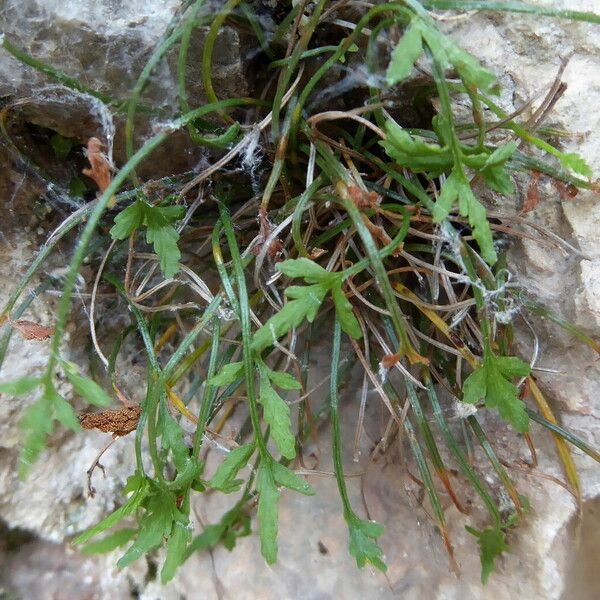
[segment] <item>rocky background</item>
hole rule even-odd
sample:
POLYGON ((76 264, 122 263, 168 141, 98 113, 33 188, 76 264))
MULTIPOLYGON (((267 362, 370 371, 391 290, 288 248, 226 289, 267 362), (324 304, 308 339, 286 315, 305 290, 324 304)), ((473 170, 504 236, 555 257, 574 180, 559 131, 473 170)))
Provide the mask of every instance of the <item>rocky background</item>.
MULTIPOLYGON (((255 536, 240 539, 233 555, 223 548, 193 557, 168 587, 162 589, 156 579, 156 559, 142 559, 125 571, 115 570, 116 556, 84 557, 69 546, 69 539, 101 518, 119 503, 118 491, 135 464, 130 440, 121 438, 102 460, 108 475, 95 474, 96 497, 87 498, 85 472, 99 450, 108 442, 106 435, 90 431, 76 436, 60 432, 24 483, 15 476, 20 433, 16 426, 28 400, 4 398, 0 401, 0 598, 80 599, 129 598, 159 599, 212 598, 433 598, 446 599, 511 598, 581 600, 600 598, 600 576, 595 566, 600 548, 600 466, 575 451, 585 497, 581 515, 569 493, 549 478, 563 476, 549 434, 533 428, 540 463, 537 471, 515 470, 510 473, 534 507, 525 524, 510 539, 512 549, 484 589, 479 582, 479 563, 473 538, 464 531, 464 519, 449 507, 448 519, 462 576, 451 575, 444 549, 405 472, 391 459, 385 464, 348 461, 348 474, 366 471, 364 494, 373 518, 387 524, 382 543, 390 569, 387 575, 357 568, 347 553, 347 530, 341 516, 336 486, 325 457, 320 466, 324 474, 310 479, 318 494, 313 499, 284 493, 281 507, 279 564, 265 568, 255 536)), ((562 78, 569 86, 546 122, 573 134, 560 142, 565 150, 580 152, 600 175, 600 26, 528 16, 474 13, 458 18, 440 15, 445 28, 498 75, 503 88, 502 104, 509 112, 548 91, 564 58, 571 57, 562 78)), ((101 91, 125 97, 180 4, 179 0, 6 0, 0 4, 0 31, 34 56, 101 91)), ((577 246, 587 258, 532 240, 517 240, 511 250, 513 277, 534 297, 596 338, 600 338, 600 197, 590 192, 565 201, 552 186, 541 181, 541 205, 527 217, 577 246)), ((84 141, 92 135, 113 130, 115 163, 123 162, 122 126, 93 97, 68 91, 21 64, 0 47, 0 96, 5 104, 19 99, 14 133, 35 152, 35 136, 46 128, 84 141)), ((8 296, 52 228, 74 208, 6 145, 0 147, 0 202, 3 216, 0 234, 0 304, 8 296)), ((596 354, 545 320, 531 322, 539 337, 540 365, 557 371, 537 373, 539 381, 564 424, 593 445, 600 446, 600 368, 596 354)), ((241 34, 228 28, 219 37, 214 81, 222 97, 250 92, 248 52, 241 34)), ((18 341, 14 335, 0 376, 3 381, 40 371, 47 358, 45 344, 18 341)), ((162 62, 144 99, 157 106, 172 107, 175 66, 168 61, 162 62)), ((154 163, 168 175, 198 163, 203 157, 181 149, 177 136, 154 163)), ((56 297, 42 293, 33 300, 26 317, 50 325, 56 297)), ((352 423, 360 386, 351 384, 345 389, 345 436, 351 446, 354 433, 352 423)), ((210 497, 195 508, 199 522, 214 522, 227 506, 210 497)), ((600 12, 600 0, 535 0, 539 4, 600 12)), ((86 325, 73 322, 64 350, 80 360, 77 331, 86 325)), ((500 454, 514 460, 514 442, 502 428, 497 435, 500 454)), ((529 356, 533 343, 532 332, 519 319, 521 352, 529 356)), ((59 275, 69 249, 64 247, 45 271, 59 275)), ((355 504, 361 506, 359 478, 348 479, 355 504)), ((140 139, 162 123, 148 119, 139 129, 140 139)), ((144 370, 131 357, 132 388, 144 370)), ((200 56, 203 34, 199 31, 191 48, 200 56)), ((376 424, 379 415, 375 409, 369 419, 376 424)))

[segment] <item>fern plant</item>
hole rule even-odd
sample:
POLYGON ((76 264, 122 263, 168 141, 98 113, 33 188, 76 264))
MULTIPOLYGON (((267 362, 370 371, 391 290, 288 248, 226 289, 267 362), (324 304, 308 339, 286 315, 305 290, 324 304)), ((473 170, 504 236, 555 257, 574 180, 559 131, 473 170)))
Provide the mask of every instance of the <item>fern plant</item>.
MULTIPOLYGON (((411 0, 374 5, 348 28, 331 28, 328 1, 286 5, 286 14, 269 29, 243 0, 228 0, 216 14, 200 0, 185 3, 127 99, 112 98, 92 90, 23 52, 4 37, 4 49, 64 85, 92 95, 126 116, 128 159, 99 197, 70 218, 43 247, 1 313, 7 326, 0 361, 4 361, 11 322, 28 306, 17 302, 50 253, 77 227, 78 239, 62 288, 47 367, 43 375, 0 384, 7 398, 37 392, 37 401, 23 414, 22 476, 40 455, 56 422, 77 431, 80 423, 70 403, 57 393, 54 378, 58 366, 77 392, 92 405, 106 407, 116 399, 127 403, 119 383, 123 340, 136 330, 147 362, 147 384, 133 443, 138 465, 122 491, 124 501, 118 509, 74 540, 86 553, 105 552, 127 545, 118 564, 122 568, 162 545, 167 551, 160 578, 166 584, 191 554, 222 543, 231 551, 238 537, 251 533, 250 515, 255 505, 262 553, 268 564, 277 560, 278 503, 282 493, 315 494, 311 486, 293 467, 317 427, 330 428, 336 480, 349 533, 349 551, 359 565, 386 569, 380 540, 384 525, 362 518, 350 502, 345 480, 339 406, 345 400, 340 358, 342 340, 349 340, 365 378, 389 413, 388 436, 396 434, 410 448, 441 537, 453 562, 453 549, 440 496, 446 495, 463 510, 450 475, 449 461, 462 474, 490 518, 480 529, 468 528, 480 550, 484 582, 527 509, 474 411, 465 411, 466 439, 459 439, 450 424, 440 390, 462 404, 491 410, 532 444, 528 427, 533 419, 553 434, 569 487, 577 497, 580 485, 568 445, 573 444, 598 461, 599 453, 559 425, 535 381, 532 365, 512 352, 512 325, 495 318, 496 311, 517 300, 534 313, 545 309, 519 299, 517 290, 506 286, 506 247, 500 244, 481 195, 485 188, 507 197, 514 193, 513 174, 530 170, 573 187, 592 189, 591 171, 581 156, 566 154, 525 129, 493 103, 497 77, 438 28, 429 11, 439 8, 513 11, 600 23, 596 14, 538 8, 519 2, 411 0), (60 347, 82 261, 94 264, 123 300, 117 305, 132 319, 105 357, 99 346, 111 392, 61 356, 60 347), (258 99, 218 98, 210 78, 215 40, 225 22, 254 31, 273 75, 258 99), (170 52, 178 52, 179 111, 169 127, 134 149, 137 106, 155 67, 170 52), (186 127, 191 141, 222 155, 205 171, 157 181, 141 182, 134 170, 175 130, 186 127), (344 101, 357 103, 347 110, 327 110, 318 102, 327 74, 348 61, 367 65, 379 83, 365 104, 348 94, 344 101), (416 64, 430 79, 429 95, 439 98, 439 112, 426 127, 412 128, 401 122, 390 98, 397 86, 408 85, 416 64), (242 391, 246 423, 214 474, 208 475, 202 456, 213 423, 228 420, 227 400, 242 391), (312 406, 307 368, 312 350, 325 335, 332 340, 329 396, 321 407, 312 406), (191 35, 198 27, 208 27, 201 67, 207 103, 191 111, 185 76, 191 35), (237 495, 236 504, 216 523, 194 532, 190 513, 193 497, 208 490, 237 495), (487 483, 483 466, 473 468, 466 443, 477 442, 513 506, 507 513, 498 505, 499 490, 487 483), (267 133, 262 164, 247 178, 228 175, 227 167, 245 160, 260 134, 267 133), (451 100, 458 93, 471 100, 473 121, 458 121, 451 100), (211 255, 198 260, 193 231, 210 232, 211 255), (100 224, 110 229, 110 244, 91 243, 100 224), (250 127, 239 114, 250 106, 261 115, 250 127), (134 263, 144 284, 134 291, 130 280, 134 263), (203 211, 191 198, 205 181, 203 211), (547 152, 547 163, 528 153, 532 145, 547 152), (196 427, 191 440, 180 426, 183 419, 196 427), (174 299, 191 295, 198 301, 175 306, 174 299), (289 405, 286 394, 297 394, 303 401, 289 405), (124 520, 133 525, 105 534, 124 520), (156 294, 168 288, 166 301, 156 294)), ((554 319, 598 351, 597 345, 571 324, 554 319)))

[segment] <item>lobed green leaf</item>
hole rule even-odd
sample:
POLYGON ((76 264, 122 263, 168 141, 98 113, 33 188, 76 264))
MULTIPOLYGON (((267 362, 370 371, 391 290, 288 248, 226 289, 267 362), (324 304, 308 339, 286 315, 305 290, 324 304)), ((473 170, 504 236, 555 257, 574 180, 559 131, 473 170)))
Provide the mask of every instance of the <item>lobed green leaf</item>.
POLYGON ((127 238, 132 232, 140 227, 144 221, 144 209, 145 203, 140 201, 136 201, 128 207, 121 211, 115 218, 115 222, 109 233, 113 239, 122 240, 127 238))
POLYGON ((467 86, 473 86, 485 90, 489 90, 496 81, 496 77, 494 73, 484 68, 478 60, 472 55, 464 50, 450 37, 444 34, 437 29, 421 22, 419 25, 424 39, 436 59, 445 67, 452 65, 467 86))
POLYGON ((475 238, 478 244, 483 258, 488 264, 493 265, 497 260, 497 254, 494 246, 492 233, 488 222, 486 209, 474 195, 469 184, 466 179, 459 185, 458 196, 460 215, 468 217, 470 227, 475 238))
POLYGON ((196 537, 188 547, 186 553, 186 557, 189 557, 193 552, 200 551, 214 547, 221 541, 228 550, 232 550, 235 545, 237 538, 249 535, 251 532, 249 516, 242 509, 239 503, 236 506, 224 514, 218 524, 208 525, 200 535, 196 537))
POLYGON ((560 153, 559 157, 560 161, 564 167, 586 177, 592 177, 593 173, 592 170, 583 157, 576 153, 560 153))
POLYGON ((133 494, 124 504, 91 528, 79 535, 72 543, 77 544, 81 544, 86 542, 93 537, 117 524, 120 521, 134 512, 145 499, 149 491, 149 483, 147 479, 134 476, 128 479, 128 483, 123 490, 125 494, 132 486, 136 486, 133 494))
POLYGON ((109 406, 112 402, 112 399, 104 389, 91 379, 80 374, 78 366, 70 361, 62 360, 61 362, 66 376, 76 392, 90 403, 96 406, 103 407, 109 406))
POLYGON ((117 563, 118 568, 124 568, 140 558, 143 555, 161 545, 165 537, 169 536, 176 517, 176 512, 174 498, 162 492, 153 495, 145 502, 146 508, 146 512, 141 520, 139 531, 136 539, 117 563))
POLYGON ((77 432, 81 430, 80 422, 73 408, 70 403, 56 392, 56 395, 53 399, 53 405, 55 417, 63 426, 77 432))
POLYGON ((192 533, 187 524, 176 521, 173 526, 173 530, 167 542, 167 553, 165 561, 161 570, 161 584, 164 585, 172 580, 178 568, 185 560, 187 556, 187 549, 192 537, 192 533))
POLYGON ((275 371, 270 370, 265 367, 267 369, 266 371, 269 378, 273 384, 282 389, 289 390, 298 390, 302 388, 302 385, 291 375, 287 373, 275 371))
POLYGON ((264 366, 259 365, 260 375, 259 400, 263 407, 265 422, 269 424, 271 429, 271 435, 281 454, 288 459, 292 459, 296 456, 295 443, 295 439, 292 429, 289 406, 285 402, 277 393, 271 385, 268 375, 264 366))
POLYGON ((281 337, 294 328, 299 326, 304 320, 313 321, 328 290, 327 286, 323 284, 316 284, 308 286, 292 286, 286 290, 286 295, 294 299, 287 302, 280 311, 271 316, 268 320, 253 336, 252 347, 254 351, 259 352, 272 345, 281 337))
POLYGON ((186 471, 191 460, 188 447, 183 438, 183 431, 179 425, 169 413, 164 404, 160 407, 160 424, 162 448, 167 451, 171 451, 173 459, 173 463, 178 471, 182 472, 186 471))
POLYGON ((238 447, 228 453, 226 457, 208 483, 211 488, 218 489, 226 493, 230 493, 238 490, 244 480, 234 479, 238 473, 242 468, 246 467, 251 456, 255 449, 254 443, 249 443, 238 447))
POLYGON ((179 262, 181 254, 177 245, 179 234, 172 225, 158 225, 159 219, 149 218, 146 236, 147 242, 153 244, 155 251, 159 258, 160 266, 162 272, 167 278, 171 278, 176 274, 179 269, 179 262))
POLYGON ((468 526, 466 526, 466 530, 473 535, 478 538, 478 544, 480 547, 481 573, 481 582, 485 585, 494 567, 494 563, 496 558, 510 548, 506 542, 505 534, 501 529, 495 528, 487 528, 481 531, 468 526))
POLYGON ((53 418, 52 404, 42 397, 39 400, 25 410, 20 422, 19 427, 26 432, 24 441, 19 458, 19 473, 21 477, 25 476, 31 466, 36 460, 44 449, 46 443, 46 439, 53 431, 53 418))
POLYGON ((95 542, 92 542, 84 546, 80 551, 84 555, 100 554, 110 552, 122 546, 132 539, 136 534, 138 530, 131 528, 123 528, 95 542))
POLYGON ((405 31, 404 34, 392 52, 390 62, 386 74, 386 80, 389 85, 394 85, 410 76, 415 63, 422 54, 422 37, 420 28, 412 22, 405 31))
POLYGON ((278 550, 277 544, 278 522, 278 504, 280 493, 277 489, 269 461, 264 461, 259 467, 257 476, 256 487, 259 493, 258 509, 259 533, 261 544, 261 553, 268 564, 272 564, 276 563, 278 550))
POLYGON ((207 384, 213 386, 219 387, 228 385, 243 377, 243 362, 235 362, 224 365, 218 373, 209 379, 208 378, 207 384))
POLYGON ((352 305, 346 297, 342 289, 341 282, 337 282, 331 289, 332 296, 334 303, 337 318, 340 322, 343 331, 353 338, 359 340, 362 336, 362 331, 359 323, 352 310, 352 305))
POLYGON ((471 404, 475 404, 484 398, 487 407, 497 409, 502 417, 514 427, 518 432, 527 432, 529 425, 529 418, 526 412, 524 403, 518 397, 518 388, 510 381, 515 378, 527 376, 530 371, 530 366, 516 357, 499 357, 487 351, 482 365, 471 374, 465 381, 463 387, 463 401, 471 404))
POLYGON ((336 275, 329 272, 313 261, 304 257, 296 259, 289 259, 282 262, 277 265, 278 270, 290 278, 302 278, 308 283, 319 283, 330 280, 336 275))
POLYGON ((314 495, 315 492, 308 482, 298 476, 291 470, 277 462, 273 461, 271 466, 274 479, 280 485, 292 490, 296 491, 305 495, 314 495))
POLYGON ((145 224, 147 228, 146 235, 147 242, 153 245, 155 251, 159 258, 161 270, 166 277, 171 278, 177 273, 181 256, 177 243, 179 235, 172 223, 180 219, 185 213, 185 208, 177 205, 161 206, 153 206, 142 200, 138 200, 115 216, 115 223, 110 232, 113 239, 126 239, 131 233, 145 224))
POLYGON ((43 380, 39 378, 31 377, 26 376, 12 381, 0 383, 0 392, 14 396, 20 396, 28 393, 41 386, 43 382, 43 380))
POLYGON ((376 542, 376 539, 382 535, 384 530, 383 526, 378 523, 363 520, 352 514, 347 520, 349 529, 349 551, 351 555, 355 557, 358 566, 362 568, 368 562, 381 571, 386 573, 387 567, 381 558, 383 555, 383 551, 376 542))
POLYGON ((400 166, 408 168, 418 173, 425 172, 435 177, 450 170, 455 162, 451 151, 448 147, 421 141, 411 135, 392 120, 388 120, 385 124, 386 139, 379 142, 389 156, 395 160, 400 166))

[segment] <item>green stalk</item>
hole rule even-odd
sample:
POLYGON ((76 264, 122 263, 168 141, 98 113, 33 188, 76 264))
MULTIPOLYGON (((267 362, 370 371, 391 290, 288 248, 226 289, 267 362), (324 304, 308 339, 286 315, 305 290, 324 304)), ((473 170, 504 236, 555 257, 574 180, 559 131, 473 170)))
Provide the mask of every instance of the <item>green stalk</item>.
POLYGON ((99 92, 82 84, 76 79, 71 77, 49 65, 32 57, 23 50, 15 45, 3 34, 1 45, 6 50, 20 62, 29 66, 71 89, 97 98, 106 104, 114 105, 118 102, 110 96, 99 92))
POLYGON ((280 113, 282 101, 302 54, 307 47, 313 34, 327 0, 320 0, 314 8, 308 23, 303 26, 302 33, 294 51, 291 56, 289 62, 281 73, 272 106, 272 120, 271 127, 273 140, 278 140, 280 133, 280 113))
POLYGON ((400 346, 398 352, 411 358, 416 357, 416 352, 412 347, 406 331, 406 323, 405 318, 400 309, 395 298, 385 266, 384 266, 377 247, 370 232, 365 224, 359 211, 355 204, 351 200, 344 198, 339 199, 350 217, 362 241, 368 257, 375 274, 376 280, 385 302, 387 308, 391 315, 395 330, 400 342, 400 346))
POLYGON ((228 209, 219 201, 218 206, 221 219, 228 243, 232 259, 234 275, 237 284, 239 303, 239 316, 241 325, 244 371, 250 416, 255 437, 261 457, 266 460, 270 460, 270 455, 263 437, 259 419, 255 386, 255 371, 254 358, 251 347, 251 332, 250 311, 243 265, 228 209))
MULTIPOLYGON (((205 18, 198 22, 197 15, 204 4, 204 0, 197 0, 191 11, 190 17, 188 18, 183 26, 177 64, 177 74, 179 105, 181 110, 185 113, 190 110, 186 88, 185 72, 192 32, 206 20, 205 18)), ((200 135, 195 125, 191 122, 187 127, 190 138, 196 143, 200 145, 214 145, 215 140, 200 135)))
MULTIPOLYGON (((505 128, 511 130, 522 139, 543 151, 561 160, 563 156, 562 152, 547 142, 541 139, 514 121, 509 121, 505 124, 505 128)), ((505 119, 508 115, 497 104, 483 94, 480 94, 476 97, 486 104, 489 110, 501 119, 505 119)))
MULTIPOLYGON (((323 46, 307 50, 301 53, 299 60, 302 60, 330 52, 334 52, 338 50, 338 46, 323 46)), ((292 57, 287 58, 275 60, 270 63, 268 67, 270 69, 281 67, 286 67, 291 63, 292 57)))
MULTIPOLYGON (((410 226, 410 218, 408 212, 402 207, 398 207, 400 212, 403 214, 403 222, 401 227, 390 243, 379 250, 376 251, 376 257, 381 261, 393 254, 407 236, 410 226)), ((344 279, 352 277, 366 269, 372 262, 370 255, 368 258, 360 260, 350 267, 340 272, 340 276, 344 279)))
POLYGON ((425 382, 427 386, 427 392, 433 411, 434 416, 443 434, 447 444, 464 474, 469 480, 471 484, 484 503, 496 527, 499 528, 502 521, 500 513, 494 501, 485 487, 485 485, 480 479, 470 465, 462 450, 453 435, 444 418, 443 413, 429 374, 425 374, 425 382))
MULTIPOLYGON (((211 69, 212 65, 212 56, 216 39, 220 31, 223 24, 231 12, 242 0, 228 0, 219 11, 211 26, 204 42, 202 61, 202 80, 205 94, 209 102, 214 103, 219 102, 212 83, 211 69)), ((228 122, 233 120, 229 117, 225 119, 228 122)), ((224 113, 219 112, 224 119, 224 113)))
POLYGON ((335 475, 340 496, 342 501, 344 514, 347 521, 354 513, 348 496, 343 467, 342 452, 341 431, 339 417, 338 382, 338 375, 340 354, 341 336, 341 327, 338 319, 336 318, 334 324, 333 342, 331 366, 329 402, 331 423, 332 441, 332 453, 335 475))
POLYGON ((433 74, 441 105, 441 112, 447 123, 448 131, 451 137, 448 141, 454 160, 454 167, 457 172, 461 173, 464 180, 466 181, 466 177, 462 160, 462 154, 458 137, 456 133, 450 96, 449 89, 445 79, 444 67, 440 62, 439 58, 430 52, 433 66, 433 74))
MULTIPOLYGON (((213 321, 213 330, 210 359, 205 380, 205 385, 200 406, 200 410, 197 424, 193 439, 192 456, 198 460, 199 453, 210 410, 216 395, 216 389, 212 386, 207 385, 208 380, 213 376, 216 370, 220 340, 220 320, 216 317, 213 321)), ((187 486, 184 492, 184 501, 182 505, 184 514, 189 515, 190 509, 190 499, 192 488, 192 481, 187 486)))
POLYGON ((532 313, 555 323, 568 332, 575 338, 588 346, 598 353, 600 353, 600 343, 588 335, 579 327, 567 320, 561 317, 556 313, 540 304, 520 295, 518 300, 523 303, 524 307, 532 313))
POLYGON ((220 246, 220 236, 223 228, 222 224, 222 220, 218 220, 212 231, 212 246, 213 258, 219 274, 223 288, 230 304, 235 313, 239 316, 240 312, 239 303, 233 288, 229 275, 226 270, 220 246))
POLYGON ((466 512, 459 500, 452 486, 448 475, 448 471, 445 466, 439 451, 432 432, 429 426, 413 384, 406 378, 404 383, 406 388, 409 401, 417 422, 417 426, 422 437, 424 439, 431 462, 439 478, 446 489, 448 494, 460 512, 466 512))
POLYGON ((486 0, 420 0, 421 4, 428 10, 438 9, 445 10, 454 10, 467 11, 472 10, 498 12, 498 11, 528 14, 536 16, 545 16, 577 21, 590 22, 588 23, 600 24, 600 16, 594 13, 578 11, 557 9, 528 4, 523 2, 498 2, 486 0))
POLYGON ((116 385, 116 361, 123 343, 129 334, 136 330, 135 325, 131 324, 121 331, 119 333, 116 338, 108 360, 107 374, 113 386, 116 385))
POLYGON ((317 84, 328 71, 351 46, 358 38, 365 26, 376 16, 382 13, 389 12, 398 13, 399 18, 403 15, 410 18, 410 12, 404 7, 399 4, 393 4, 389 3, 373 7, 364 15, 356 25, 351 34, 347 37, 338 45, 337 49, 321 66, 310 79, 304 87, 299 97, 298 102, 294 109, 294 114, 291 126, 291 146, 295 147, 295 139, 297 127, 305 104, 309 96, 317 84))
POLYGON ((434 203, 424 190, 419 179, 415 177, 413 181, 409 180, 400 173, 382 161, 378 157, 367 151, 363 151, 364 156, 380 168, 391 178, 410 194, 414 196, 425 208, 431 212, 433 209, 434 203))
POLYGON ((206 384, 216 372, 217 363, 219 356, 220 335, 221 331, 219 318, 213 318, 213 330, 211 350, 208 367, 206 375, 204 391, 203 391, 197 427, 194 435, 193 450, 193 456, 197 457, 200 449, 204 432, 210 411, 216 396, 217 388, 206 384))
POLYGON ((144 343, 150 364, 153 370, 160 374, 161 368, 154 350, 154 344, 153 337, 148 328, 146 320, 143 314, 135 304, 129 298, 121 281, 111 273, 104 273, 103 278, 117 289, 126 301, 129 309, 135 317, 140 334, 144 343))
MULTIPOLYGON (((369 72, 374 73, 379 72, 380 68, 376 63, 379 35, 382 30, 390 27, 396 23, 398 19, 395 15, 393 18, 383 19, 372 28, 367 44, 366 61, 369 72)), ((377 124, 380 128, 384 127, 386 118, 381 107, 374 111, 374 116, 377 124)), ((380 90, 374 86, 369 86, 369 92, 371 101, 380 102, 381 98, 380 90)), ((361 123, 360 127, 362 128, 360 134, 361 140, 365 132, 365 127, 361 123)))
POLYGON ((163 379, 170 380, 179 362, 183 360, 184 356, 195 340, 202 332, 208 324, 210 320, 214 318, 222 302, 222 296, 217 294, 205 310, 202 316, 183 340, 177 349, 170 358, 163 370, 163 379))
POLYGON ((508 474, 496 455, 484 431, 475 416, 472 415, 466 418, 468 422, 493 467, 506 489, 518 512, 522 512, 522 505, 518 494, 508 474))
POLYGON ((191 37, 193 31, 197 25, 196 18, 200 9, 204 5, 204 0, 197 0, 191 11, 190 17, 184 24, 182 33, 177 65, 178 83, 178 91, 180 108, 184 112, 189 112, 190 108, 188 103, 185 78, 185 70, 191 37))
POLYGON ((308 251, 304 244, 301 233, 302 215, 305 210, 307 205, 321 186, 323 186, 326 180, 325 176, 321 174, 307 187, 300 197, 294 209, 292 224, 292 237, 299 257, 304 257, 308 256, 308 251))
POLYGON ((448 533, 443 509, 436 491, 428 465, 415 434, 414 428, 408 416, 404 420, 404 428, 408 439, 420 473, 431 503, 433 511, 439 526, 441 534, 452 561, 454 552, 448 533))
POLYGON ((149 448, 152 462, 157 476, 163 484, 165 481, 158 452, 156 428, 156 415, 161 393, 164 395, 165 391, 164 381, 161 375, 161 368, 154 350, 154 344, 152 335, 148 328, 146 320, 139 308, 132 303, 127 295, 123 285, 115 276, 109 273, 104 273, 103 278, 114 286, 125 299, 136 320, 137 326, 145 346, 149 362, 147 372, 147 384, 146 397, 136 431, 136 440, 135 444, 137 468, 143 473, 144 471, 141 446, 144 428, 147 421, 149 448))
POLYGON ((338 384, 338 377, 341 337, 341 326, 337 317, 334 322, 332 358, 331 369, 329 402, 331 418, 332 448, 332 454, 337 485, 342 502, 344 517, 348 525, 350 538, 349 551, 356 559, 358 566, 362 567, 368 562, 383 572, 388 569, 382 558, 383 552, 375 540, 382 535, 384 529, 381 524, 371 521, 362 520, 353 510, 349 499, 344 475, 342 453, 341 431, 339 417, 338 384))
POLYGON ((528 408, 525 408, 530 418, 549 430, 557 434, 570 443, 581 450, 595 461, 600 463, 600 452, 575 435, 571 432, 545 418, 538 413, 528 408))

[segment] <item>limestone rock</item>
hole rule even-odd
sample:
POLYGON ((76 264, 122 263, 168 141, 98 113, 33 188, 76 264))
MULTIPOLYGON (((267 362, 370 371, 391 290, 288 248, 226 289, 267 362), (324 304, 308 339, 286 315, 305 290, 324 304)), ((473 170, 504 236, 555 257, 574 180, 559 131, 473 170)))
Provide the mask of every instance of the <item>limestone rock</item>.
MULTIPOLYGON (((89 93, 73 90, 31 67, 24 65, 0 47, 0 96, 14 103, 20 119, 57 132, 66 137, 75 138, 83 144, 93 135, 103 140, 118 166, 126 161, 123 124, 126 112, 123 108, 146 63, 163 39, 170 34, 179 17, 182 3, 178 0, 135 0, 131 2, 39 0, 6 0, 0 9, 0 29, 6 40, 32 56, 101 95, 102 101, 89 93)), ((135 141, 136 150, 150 135, 168 125, 170 115, 177 115, 177 54, 179 45, 175 44, 167 56, 158 62, 139 101, 135 141)), ((247 96, 250 88, 246 76, 245 57, 248 51, 237 29, 224 27, 215 41, 213 85, 221 98, 247 96)), ((149 176, 159 177, 191 168, 203 156, 184 136, 176 133, 153 154, 152 164, 147 168, 149 176)), ((201 105, 205 100, 200 71, 202 51, 207 28, 202 26, 193 33, 186 68, 186 80, 189 102, 192 107, 201 105)), ((204 11, 214 11, 215 3, 207 2, 204 11)))

